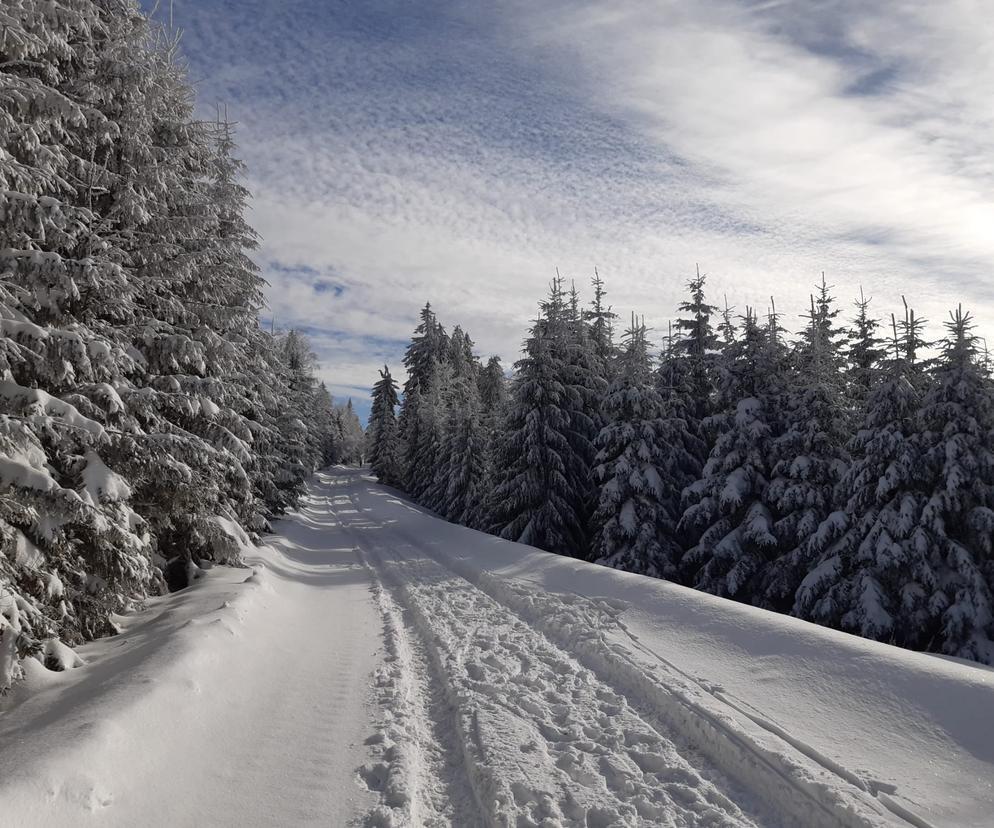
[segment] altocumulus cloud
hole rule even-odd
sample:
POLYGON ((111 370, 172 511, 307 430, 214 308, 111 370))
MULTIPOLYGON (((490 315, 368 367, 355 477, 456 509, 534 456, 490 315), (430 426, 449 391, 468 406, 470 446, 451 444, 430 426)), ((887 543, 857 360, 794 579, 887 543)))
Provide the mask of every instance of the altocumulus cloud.
POLYGON ((206 115, 221 100, 236 121, 255 199, 252 220, 264 238, 259 260, 270 283, 268 301, 278 324, 309 331, 334 394, 364 398, 379 364, 396 366, 420 306, 430 298, 444 321, 463 323, 483 351, 514 360, 523 328, 555 267, 584 284, 597 265, 619 310, 637 309, 662 328, 697 260, 709 274, 714 295, 765 308, 772 293, 780 306, 798 314, 822 269, 845 301, 864 283, 883 316, 907 293, 937 331, 949 307, 962 300, 987 326, 994 318, 994 282, 987 272, 994 255, 994 98, 994 23, 977 2, 723 2, 434 2, 302 0, 175 0, 173 10, 206 115))

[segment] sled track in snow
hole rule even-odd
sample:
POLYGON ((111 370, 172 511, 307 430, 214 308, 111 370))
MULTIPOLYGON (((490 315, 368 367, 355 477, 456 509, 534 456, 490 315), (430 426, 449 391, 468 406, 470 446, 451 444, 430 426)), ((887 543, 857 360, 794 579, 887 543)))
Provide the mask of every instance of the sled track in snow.
POLYGON ((887 792, 850 774, 712 688, 706 687, 640 645, 619 620, 620 608, 611 603, 569 594, 550 594, 518 582, 475 572, 403 526, 368 521, 349 486, 340 486, 335 508, 380 579, 389 581, 428 651, 436 681, 441 684, 455 719, 454 727, 481 824, 499 826, 562 825, 801 825, 813 828, 865 828, 900 825, 930 828, 926 822, 890 802, 887 792), (617 632, 627 635, 631 649, 618 640, 617 632))

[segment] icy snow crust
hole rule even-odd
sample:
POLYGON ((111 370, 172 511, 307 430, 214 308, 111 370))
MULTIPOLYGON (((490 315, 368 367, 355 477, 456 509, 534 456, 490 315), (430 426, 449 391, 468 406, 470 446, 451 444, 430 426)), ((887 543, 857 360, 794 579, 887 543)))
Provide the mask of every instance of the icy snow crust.
POLYGON ((84 666, 56 674, 34 664, 28 682, 0 707, 0 825, 215 825, 514 826, 812 826, 988 826, 994 807, 994 671, 887 647, 650 579, 557 557, 443 522, 355 470, 335 469, 316 477, 300 510, 280 523, 269 547, 247 553, 251 569, 214 568, 187 590, 152 602, 145 612, 122 620, 123 634, 79 649, 84 666))

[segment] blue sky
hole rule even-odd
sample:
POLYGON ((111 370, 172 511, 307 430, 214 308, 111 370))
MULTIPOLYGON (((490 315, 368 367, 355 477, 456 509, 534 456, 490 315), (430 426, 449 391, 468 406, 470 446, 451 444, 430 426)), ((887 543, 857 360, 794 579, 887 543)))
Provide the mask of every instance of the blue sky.
POLYGON ((765 309, 772 293, 793 328, 822 269, 846 305, 864 285, 882 316, 898 308, 904 292, 938 334, 949 308, 961 301, 986 324, 994 318, 994 97, 994 21, 979 0, 936 3, 765 0, 675 2, 474 2, 417 0, 173 0, 173 13, 205 114, 222 101, 235 122, 254 197, 251 220, 264 238, 258 258, 270 283, 268 300, 277 325, 306 329, 322 361, 322 374, 339 400, 351 395, 362 410, 377 367, 387 362, 399 373, 402 350, 425 300, 431 300, 444 322, 466 327, 484 355, 497 352, 510 366, 535 305, 556 267, 583 286, 598 266, 617 311, 639 310, 661 334, 697 261, 708 275, 714 298, 765 309))

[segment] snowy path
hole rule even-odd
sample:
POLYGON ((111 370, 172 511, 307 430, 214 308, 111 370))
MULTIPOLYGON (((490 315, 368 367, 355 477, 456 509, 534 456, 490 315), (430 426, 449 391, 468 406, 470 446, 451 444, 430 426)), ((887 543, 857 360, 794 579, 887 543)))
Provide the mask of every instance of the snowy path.
POLYGON ((251 570, 216 569, 191 589, 151 602, 149 609, 125 621, 125 634, 80 648, 88 666, 63 675, 33 670, 30 695, 7 702, 0 716, 0 825, 439 826, 583 826, 937 827, 985 825, 992 780, 975 713, 990 709, 993 674, 887 648, 658 582, 551 556, 440 521, 354 470, 337 469, 317 475, 300 510, 281 522, 270 546, 253 553, 251 570), (955 698, 977 742, 968 741, 934 698, 955 698), (905 755, 914 738, 931 751, 905 755), (787 665, 770 673, 773 654, 787 665))
MULTIPOLYGON (((430 656, 432 685, 441 685, 453 713, 446 739, 458 741, 477 811, 460 811, 455 824, 516 826, 741 825, 863 826, 897 824, 858 788, 848 791, 832 773, 826 785, 822 768, 752 740, 717 714, 680 697, 679 687, 656 687, 657 675, 641 673, 625 648, 606 643, 597 628, 616 619, 614 607, 577 596, 535 595, 526 585, 487 578, 459 566, 439 521, 370 484, 357 472, 323 478, 331 520, 347 531, 390 605, 405 609, 404 639, 420 640, 430 656)), ((389 815, 380 810, 378 824, 402 824, 416 813, 415 824, 447 824, 450 814, 438 814, 420 800, 416 785, 389 815)), ((378 778, 405 779, 404 757, 379 764, 378 778)), ((458 527, 447 527, 474 539, 480 538, 458 527)))
POLYGON ((110 825, 117 826, 201 825, 220 826, 345 825, 375 799, 355 783, 355 769, 366 757, 368 683, 377 662, 381 618, 370 597, 370 577, 350 547, 336 549, 316 518, 324 513, 306 504, 280 527, 284 534, 250 560, 257 569, 218 569, 192 588, 152 602, 149 609, 129 620, 124 634, 79 648, 88 666, 64 675, 37 671, 33 679, 48 684, 0 717, 0 826, 110 825))

